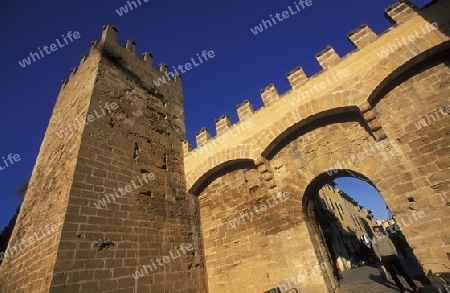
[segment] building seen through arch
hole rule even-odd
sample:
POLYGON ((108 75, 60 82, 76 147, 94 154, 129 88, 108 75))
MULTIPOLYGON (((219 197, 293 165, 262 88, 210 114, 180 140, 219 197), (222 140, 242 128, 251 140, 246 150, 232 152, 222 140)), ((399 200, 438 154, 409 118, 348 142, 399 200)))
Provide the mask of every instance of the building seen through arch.
POLYGON ((319 190, 316 200, 315 213, 325 239, 328 249, 331 254, 333 262, 339 272, 341 272, 352 268, 352 263, 356 259, 361 259, 366 253, 363 247, 362 239, 366 238, 369 239, 373 236, 372 228, 376 223, 370 210, 365 209, 346 193, 330 184, 327 184, 319 190))

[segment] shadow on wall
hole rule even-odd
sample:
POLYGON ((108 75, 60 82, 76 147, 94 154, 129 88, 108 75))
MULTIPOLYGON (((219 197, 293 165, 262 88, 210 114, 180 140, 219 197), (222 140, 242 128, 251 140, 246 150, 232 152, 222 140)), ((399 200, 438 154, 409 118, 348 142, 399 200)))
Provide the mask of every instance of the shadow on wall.
MULTIPOLYGON (((433 51, 440 52, 428 58, 424 63, 420 59, 424 58, 424 53, 410 60, 407 64, 416 64, 409 68, 405 68, 406 65, 400 67, 391 74, 395 77, 385 79, 374 92, 371 96, 368 101, 372 107, 376 106, 378 102, 390 92, 394 90, 397 85, 404 83, 413 78, 418 72, 422 72, 437 66, 443 62, 443 59, 446 66, 450 67, 450 61, 447 56, 450 56, 450 41, 442 45, 434 48, 433 47, 433 51)), ((429 52, 430 55, 433 52, 429 52)))
MULTIPOLYGON (((7 250, 9 241, 11 237, 16 221, 18 215, 21 207, 20 205, 17 209, 15 214, 11 219, 7 226, 5 226, 3 230, 0 234, 0 252, 3 252, 7 250)), ((0 258, 0 266, 1 264, 3 260, 4 259, 0 258)))

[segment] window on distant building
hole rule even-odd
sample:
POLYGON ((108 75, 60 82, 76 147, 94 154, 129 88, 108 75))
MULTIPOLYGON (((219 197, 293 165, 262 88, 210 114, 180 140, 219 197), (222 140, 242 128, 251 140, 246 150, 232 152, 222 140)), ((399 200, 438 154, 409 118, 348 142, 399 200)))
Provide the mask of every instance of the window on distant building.
POLYGON ((354 216, 355 215, 352 215, 352 219, 354 223, 356 229, 356 227, 358 227, 357 221, 356 220, 354 216))
POLYGON ((333 203, 332 199, 329 199, 331 205, 334 211, 335 209, 336 211, 336 209, 333 203))

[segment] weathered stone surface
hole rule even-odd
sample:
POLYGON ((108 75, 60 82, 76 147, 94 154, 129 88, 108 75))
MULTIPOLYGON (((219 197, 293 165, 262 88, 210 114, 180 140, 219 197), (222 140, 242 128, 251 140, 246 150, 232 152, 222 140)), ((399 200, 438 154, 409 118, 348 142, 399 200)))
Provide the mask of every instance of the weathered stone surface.
MULTIPOLYGON (((338 175, 355 176, 371 182, 381 193, 397 220, 404 219, 403 230, 425 272, 432 271, 446 271, 450 264, 447 254, 450 231, 448 219, 450 193, 448 181, 448 163, 450 139, 448 133, 449 115, 427 116, 450 104, 450 81, 448 38, 438 29, 423 38, 431 40, 434 53, 414 48, 414 42, 397 50, 402 59, 381 58, 377 53, 403 35, 408 35, 426 24, 425 20, 401 10, 401 18, 394 9, 389 14, 394 19, 400 19, 403 24, 376 38, 372 35, 363 48, 342 60, 332 59, 336 63, 300 86, 294 84, 293 89, 240 122, 251 122, 253 126, 244 133, 212 148, 207 144, 185 154, 185 168, 189 190, 199 196, 210 292, 235 292, 251 283, 250 292, 264 292, 293 277, 313 263, 325 262, 331 266, 325 247, 312 227, 315 223, 308 212, 313 190, 331 178, 326 174, 334 169, 349 170, 338 175), (251 217, 249 213, 275 191, 290 191, 291 195, 288 201, 251 217), (307 97, 301 93, 311 84, 319 84, 334 75, 348 65, 349 74, 346 78, 307 97), (355 89, 334 103, 322 102, 323 96, 328 98, 341 88, 344 83, 355 89), (236 145, 243 145, 251 141, 258 142, 244 152, 237 153, 233 151, 236 145), (422 218, 412 218, 411 213, 420 209, 426 215, 422 218), (271 190, 264 183, 269 175, 276 188, 271 190), (230 164, 234 161, 250 160, 248 165, 230 164), (417 124, 424 118, 429 120, 426 125, 417 124), (203 156, 195 156, 196 152, 201 152, 203 156)), ((299 291, 330 292, 336 285, 332 273, 324 272, 315 284, 296 284, 299 291)), ((443 20, 431 5, 425 13, 429 22, 443 20)))
POLYGON ((0 270, 0 292, 61 292, 81 290, 81 292, 122 292, 126 289, 136 291, 206 292, 204 266, 198 209, 198 198, 186 193, 183 165, 183 141, 185 137, 181 85, 179 81, 170 81, 155 89, 153 82, 161 73, 136 56, 129 41, 127 51, 115 41, 112 27, 106 26, 102 39, 91 50, 90 54, 66 84, 61 91, 43 143, 12 241, 21 241, 48 224, 60 224, 59 230, 31 247, 5 260, 0 270), (192 244, 193 251, 175 258, 136 280, 131 276, 138 270, 186 243, 192 244), (59 138, 56 133, 75 120, 86 121, 91 114, 95 117, 66 137, 59 138), (112 243, 107 250, 92 246, 100 240, 112 243), (106 194, 113 194, 104 206, 96 207, 106 194), (105 109, 106 103, 115 104, 110 111, 105 109), (121 198, 114 197, 116 191, 121 198))
POLYGON ((34 169, 27 194, 9 245, 28 239, 47 225, 58 225, 54 232, 5 259, 0 268, 0 292, 263 292, 276 287, 287 288, 290 281, 301 292, 331 292, 339 286, 333 276, 331 259, 314 218, 312 200, 325 182, 338 176, 354 176, 370 182, 379 189, 395 218, 410 221, 402 229, 425 271, 445 271, 450 265, 448 257, 450 233, 449 200, 450 117, 439 107, 450 107, 450 85, 448 21, 450 7, 441 0, 421 10, 402 1, 387 9, 387 17, 398 25, 377 36, 365 25, 348 36, 359 49, 341 58, 331 49, 317 57, 325 70, 308 78, 299 68, 288 75, 293 89, 281 95, 273 85, 261 93, 266 105, 255 112, 248 101, 238 106, 239 123, 231 126, 225 115, 217 122, 218 136, 212 138, 205 132, 199 134, 200 147, 192 150, 185 137, 181 79, 177 76, 155 88, 153 81, 164 76, 167 66, 162 64, 159 70, 152 67, 153 57, 147 52, 142 60, 135 55, 136 44, 129 40, 124 48, 116 42, 117 29, 105 25, 101 41, 93 43, 88 57, 83 57, 80 65, 63 84, 34 169), (184 243, 192 244, 194 250, 135 280, 131 275, 158 257, 162 258, 184 243), (70 123, 84 121, 108 103, 117 103, 117 108, 71 130, 68 135, 61 138, 56 135, 70 123), (440 27, 404 46, 398 46, 397 41, 432 23, 437 22, 440 27), (119 189, 126 189, 126 195, 113 197, 101 208, 96 207, 106 194, 120 193, 119 189), (131 187, 145 174, 154 174, 154 178, 136 187, 131 187), (411 219, 412 211, 424 211, 424 218, 411 219))

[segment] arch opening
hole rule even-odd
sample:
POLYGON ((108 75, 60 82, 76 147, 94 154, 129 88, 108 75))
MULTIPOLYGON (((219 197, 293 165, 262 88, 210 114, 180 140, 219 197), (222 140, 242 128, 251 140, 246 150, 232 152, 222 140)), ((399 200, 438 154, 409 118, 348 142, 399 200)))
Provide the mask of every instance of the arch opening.
POLYGON ((294 124, 272 141, 262 152, 262 156, 267 159, 270 160, 285 147, 294 140, 313 130, 323 127, 327 125, 345 122, 357 121, 361 127, 365 129, 368 134, 372 133, 357 107, 343 107, 341 108, 334 108, 328 111, 318 113, 299 122, 294 124))
POLYGON ((388 93, 394 89, 398 85, 413 78, 417 74, 427 70, 443 62, 448 66, 450 66, 450 62, 447 60, 450 53, 450 41, 447 41, 424 52, 412 58, 403 65, 396 69, 377 86, 366 101, 374 108, 380 100, 388 93))
MULTIPOLYGON (((396 250, 396 255, 407 272, 418 286, 430 286, 430 282, 426 277, 414 253, 401 229, 421 219, 417 213, 415 218, 397 219, 391 213, 383 197, 371 180, 362 174, 346 169, 342 169, 335 172, 324 172, 312 180, 306 188, 303 198, 303 212, 311 238, 315 245, 316 252, 320 262, 328 264, 329 269, 326 281, 330 287, 348 290, 355 288, 361 289, 360 284, 362 278, 366 279, 367 287, 376 283, 382 288, 387 285, 393 289, 398 287, 388 274, 386 281, 381 274, 382 267, 372 246, 373 233, 372 226, 381 226, 383 233, 394 243, 396 250), (360 276, 358 280, 352 277, 356 275, 360 276)), ((399 276, 400 281, 406 289, 408 285, 403 277, 399 276)))
POLYGON ((195 195, 200 195, 203 190, 216 179, 223 176, 223 175, 239 169, 256 169, 256 167, 253 160, 247 159, 241 159, 237 160, 233 160, 227 161, 217 166, 210 170, 197 180, 197 182, 190 188, 189 193, 195 195))

